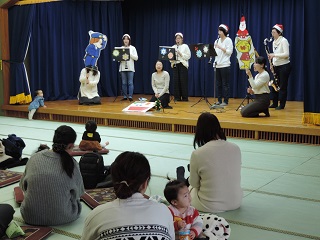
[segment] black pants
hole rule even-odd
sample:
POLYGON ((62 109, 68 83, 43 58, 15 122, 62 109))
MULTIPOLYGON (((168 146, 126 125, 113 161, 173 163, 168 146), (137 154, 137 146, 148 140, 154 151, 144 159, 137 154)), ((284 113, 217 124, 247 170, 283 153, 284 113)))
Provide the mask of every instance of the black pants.
POLYGON ((255 100, 247 105, 241 109, 241 113, 242 117, 258 117, 259 115, 259 113, 269 113, 269 110, 270 98, 268 93, 263 93, 265 94, 259 94, 255 95, 255 100))
POLYGON ((222 103, 222 98, 224 98, 224 102, 228 104, 229 97, 230 93, 229 87, 230 77, 230 67, 225 67, 223 68, 216 68, 216 86, 218 101, 220 103, 222 103))
POLYGON ((174 85, 174 95, 175 101, 182 101, 180 100, 187 101, 188 99, 188 69, 181 63, 177 63, 173 69, 174 85))
MULTIPOLYGON (((163 94, 160 98, 159 96, 159 100, 161 101, 161 106, 164 108, 168 106, 170 101, 170 95, 167 93, 163 94)), ((150 100, 150 102, 155 102, 156 100, 156 98, 154 94, 150 100)))
POLYGON ((291 65, 290 63, 279 66, 274 66, 274 71, 278 78, 278 83, 281 91, 277 92, 272 88, 271 89, 271 97, 274 106, 278 106, 278 101, 280 101, 280 107, 284 108, 286 104, 287 96, 287 92, 288 80, 291 70, 291 65))

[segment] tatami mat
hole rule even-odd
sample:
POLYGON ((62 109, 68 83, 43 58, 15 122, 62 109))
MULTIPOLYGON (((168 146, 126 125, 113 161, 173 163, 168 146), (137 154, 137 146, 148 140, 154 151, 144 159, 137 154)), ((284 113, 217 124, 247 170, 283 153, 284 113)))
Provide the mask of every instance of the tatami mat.
MULTIPOLYGON (((239 145, 242 153, 242 187, 244 191, 243 203, 240 209, 233 211, 217 214, 228 219, 231 226, 231 235, 230 240, 251 240, 255 239, 264 240, 274 239, 279 240, 291 240, 320 239, 319 217, 320 209, 320 146, 291 144, 230 138, 228 140, 239 145)), ((193 135, 164 132, 98 126, 98 131, 102 137, 102 141, 109 141, 109 154, 104 156, 105 165, 110 165, 117 156, 123 151, 138 151, 145 154, 149 160, 153 174, 146 195, 163 195, 163 189, 167 181, 166 177, 176 177, 176 167, 188 165, 193 146, 193 135)), ((84 125, 35 120, 31 121, 16 118, 0 117, 0 139, 14 133, 23 138, 27 145, 23 152, 24 157, 28 157, 36 150, 40 143, 45 143, 51 146, 54 130, 59 126, 63 124, 72 126, 78 134, 77 143, 79 143, 84 129, 84 125)), ((67 240, 79 238, 82 233, 84 220, 91 209, 82 202, 83 210, 79 219, 72 223, 60 226, 54 226, 54 231, 47 239, 67 240)), ((19 205, 15 203, 13 196, 13 188, 19 184, 15 183, 0 189, 0 202, 5 202, 13 205, 16 210, 15 217, 18 222, 22 222, 19 205)), ((9 170, 23 172, 25 166, 21 166, 9 170)), ((74 157, 79 161, 80 157, 74 157)))

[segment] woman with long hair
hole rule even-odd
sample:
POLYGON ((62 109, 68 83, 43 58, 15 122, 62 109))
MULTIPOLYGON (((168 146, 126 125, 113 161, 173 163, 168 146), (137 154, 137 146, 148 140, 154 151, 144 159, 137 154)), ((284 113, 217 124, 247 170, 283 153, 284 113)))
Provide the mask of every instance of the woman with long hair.
POLYGON ((192 153, 190 161, 190 174, 189 181, 191 189, 191 194, 192 200, 191 205, 200 211, 215 213, 236 209, 240 207, 242 201, 241 176, 241 155, 240 148, 234 143, 228 142, 224 133, 216 116, 210 113, 206 112, 200 115, 197 122, 193 145, 195 149, 192 153))
POLYGON ((84 189, 82 177, 79 168, 78 163, 69 155, 69 151, 73 148, 76 138, 76 132, 70 126, 62 125, 55 130, 53 141, 52 150, 43 150, 32 155, 27 163, 25 171, 20 181, 20 186, 24 194, 24 199, 21 205, 20 210, 23 218, 26 223, 33 225, 56 225, 65 224, 74 221, 80 216, 81 210, 80 196, 84 193, 84 189))

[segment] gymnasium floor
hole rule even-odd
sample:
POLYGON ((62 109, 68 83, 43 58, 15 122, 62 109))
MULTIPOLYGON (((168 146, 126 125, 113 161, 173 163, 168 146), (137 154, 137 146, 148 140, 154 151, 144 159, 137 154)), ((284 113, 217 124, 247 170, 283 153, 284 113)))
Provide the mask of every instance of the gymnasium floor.
MULTIPOLYGON (((320 147, 310 145, 270 142, 229 138, 228 140, 239 145, 242 152, 242 185, 244 192, 243 204, 238 210, 217 214, 227 219, 231 226, 231 235, 230 240, 247 240, 251 239, 268 240, 273 239, 289 240, 320 239, 320 147)), ((137 151, 146 155, 150 162, 152 170, 152 176, 149 188, 146 194, 151 195, 161 195, 165 184, 167 175, 174 177, 176 167, 181 165, 187 166, 192 150, 193 135, 153 131, 106 127, 98 126, 98 131, 102 137, 102 141, 109 141, 109 154, 104 156, 105 165, 110 165, 117 155, 123 151, 137 151)), ((77 143, 79 143, 84 129, 84 125, 37 120, 29 121, 25 119, 4 117, 0 116, 0 139, 13 133, 23 138, 26 144, 23 154, 24 157, 29 157, 42 142, 51 146, 54 129, 63 124, 70 125, 75 129, 78 135, 77 143)), ((54 227, 54 231, 47 239, 63 240, 68 239, 78 239, 81 235, 85 217, 91 211, 89 207, 83 203, 83 211, 79 219, 70 224, 54 227)), ((14 202, 13 189, 18 183, 0 189, 0 203, 10 203, 15 209, 15 220, 23 225, 18 205, 14 202)), ((9 170, 23 172, 25 167, 17 167, 9 170)))

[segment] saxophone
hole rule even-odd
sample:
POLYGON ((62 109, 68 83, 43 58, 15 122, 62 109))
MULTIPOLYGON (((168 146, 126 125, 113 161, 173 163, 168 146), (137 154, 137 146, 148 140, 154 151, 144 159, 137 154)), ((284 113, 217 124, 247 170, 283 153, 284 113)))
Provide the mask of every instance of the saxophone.
MULTIPOLYGON (((269 82, 269 86, 272 86, 277 93, 280 89, 278 82, 278 78, 275 72, 274 71, 274 67, 271 59, 267 58, 269 59, 270 68, 274 78, 275 79, 271 79, 269 82)), ((266 38, 264 40, 265 50, 268 58, 268 54, 270 54, 270 52, 267 42, 272 42, 273 40, 273 39, 271 36, 270 39, 266 38)))

